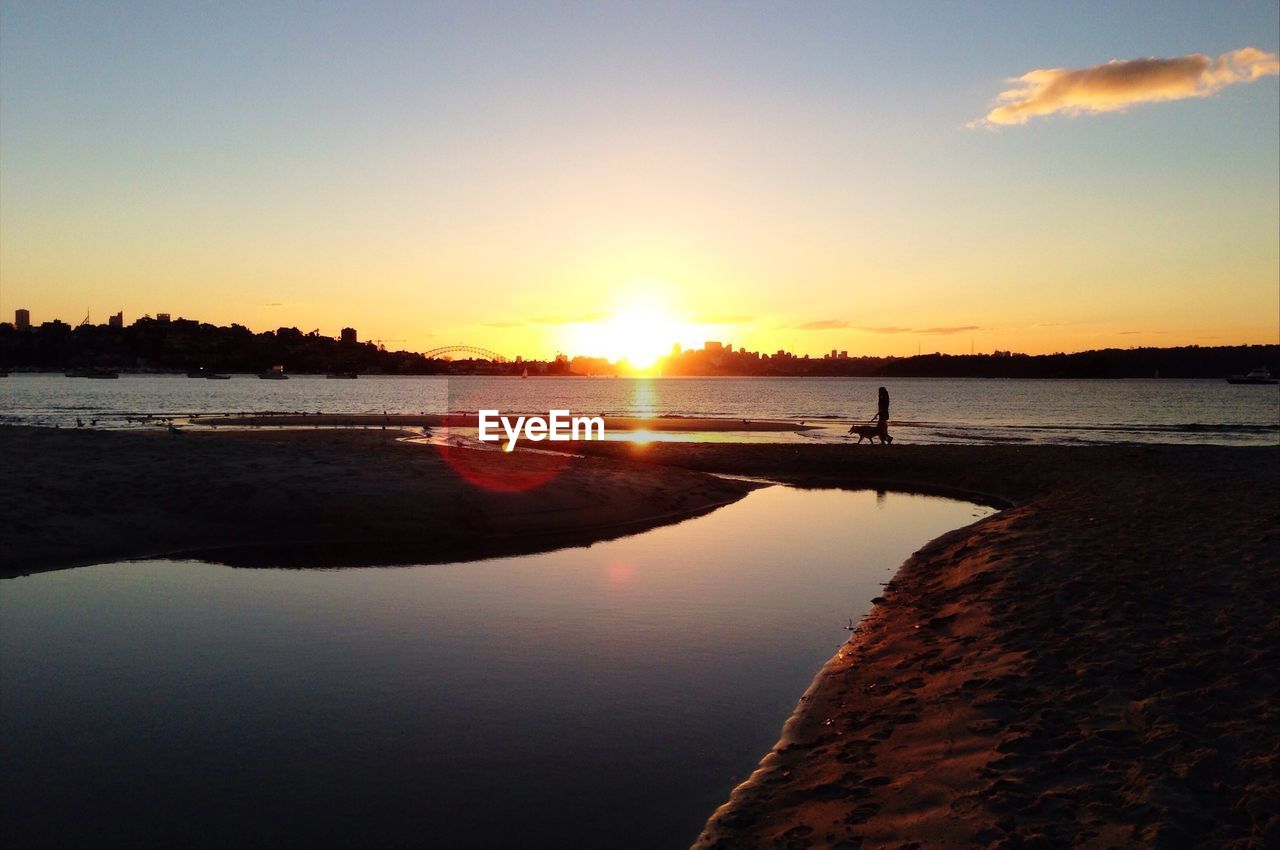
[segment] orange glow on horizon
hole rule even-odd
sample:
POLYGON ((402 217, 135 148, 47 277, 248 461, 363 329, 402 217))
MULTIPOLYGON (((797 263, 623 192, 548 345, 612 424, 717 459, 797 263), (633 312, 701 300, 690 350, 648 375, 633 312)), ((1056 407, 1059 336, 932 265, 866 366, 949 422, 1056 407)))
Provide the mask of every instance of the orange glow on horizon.
POLYGON ((706 337, 710 329, 683 318, 658 302, 664 295, 665 286, 657 283, 645 283, 635 286, 639 291, 599 320, 575 323, 564 328, 561 336, 567 351, 589 357, 601 357, 613 362, 625 362, 632 372, 640 375, 651 373, 659 360, 670 352, 673 344, 689 345, 706 337))
POLYGON ((614 361, 624 360, 637 369, 649 369, 669 349, 670 343, 680 332, 674 319, 660 311, 652 308, 639 307, 622 310, 602 322, 587 326, 581 331, 582 343, 581 348, 614 361))

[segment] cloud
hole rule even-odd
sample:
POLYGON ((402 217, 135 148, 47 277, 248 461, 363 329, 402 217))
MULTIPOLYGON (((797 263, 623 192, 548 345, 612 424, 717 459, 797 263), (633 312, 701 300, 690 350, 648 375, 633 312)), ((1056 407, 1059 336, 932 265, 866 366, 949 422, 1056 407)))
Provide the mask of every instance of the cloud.
POLYGON ((284 306, 282 302, 269 302, 271 303, 266 303, 261 306, 272 308, 270 307, 277 307, 284 306))
POLYGON ((1170 58, 1148 58, 1109 62, 1081 69, 1037 69, 1010 80, 1016 86, 997 95, 997 105, 983 118, 970 123, 970 127, 1026 124, 1030 118, 1058 113, 1074 116, 1122 110, 1132 105, 1209 96, 1232 84, 1252 82, 1264 77, 1280 74, 1280 57, 1251 47, 1245 47, 1213 58, 1202 53, 1170 58))
POLYGON ((955 326, 918 329, 916 333, 927 335, 948 335, 962 332, 979 330, 980 326, 955 326))
POLYGON ((910 333, 913 329, 908 327, 888 326, 881 326, 879 327, 860 327, 856 330, 869 333, 887 334, 910 333))
POLYGON ((850 328, 850 324, 847 320, 833 319, 822 320, 805 323, 793 326, 794 330, 812 331, 850 328))

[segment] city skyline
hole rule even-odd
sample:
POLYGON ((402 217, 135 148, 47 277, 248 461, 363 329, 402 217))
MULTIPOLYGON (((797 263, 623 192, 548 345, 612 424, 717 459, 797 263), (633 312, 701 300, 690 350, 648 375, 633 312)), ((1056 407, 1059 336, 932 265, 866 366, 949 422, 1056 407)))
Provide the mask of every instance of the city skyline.
POLYGON ((835 348, 827 351, 753 350, 730 341, 708 340, 687 347, 676 341, 665 346, 655 342, 651 348, 661 351, 651 358, 611 357, 586 351, 558 350, 552 355, 544 356, 486 349, 457 340, 431 349, 419 349, 393 344, 404 341, 362 337, 356 328, 344 326, 334 335, 317 328, 307 331, 291 324, 257 330, 236 321, 220 327, 196 318, 162 312, 143 315, 127 322, 122 311, 108 316, 106 322, 94 322, 90 313, 79 323, 68 322, 58 317, 32 320, 29 309, 17 308, 13 322, 0 322, 0 326, 22 331, 40 331, 45 326, 59 325, 68 332, 81 327, 121 330, 135 326, 141 322, 206 326, 221 331, 239 329, 253 335, 315 338, 348 345, 372 345, 383 351, 453 361, 490 361, 509 365, 565 363, 591 372, 606 365, 611 372, 639 377, 658 377, 667 374, 665 370, 694 355, 728 367, 767 363, 790 363, 815 361, 892 361, 924 356, 995 358, 1084 355, 1104 350, 1119 351, 1170 351, 1190 349, 1218 350, 1263 348, 1272 344, 1244 343, 1220 345, 1164 346, 1112 346, 1107 348, 1035 353, 1006 349, 977 350, 972 341, 968 351, 947 352, 938 347, 927 349, 918 345, 916 352, 903 355, 873 355, 835 348))
POLYGON ((25 307, 42 316, 170 311, 259 327, 356 327, 420 350, 456 340, 549 356, 562 348, 651 359, 661 338, 689 345, 726 338, 753 348, 906 356, 921 346, 946 351, 1013 349, 1036 353, 1131 345, 1270 343, 1280 338, 1280 164, 1277 42, 1280 14, 1273 3, 1208 9, 1192 3, 1026 9, 1021 3, 961 8, 931 4, 788 7, 493 5, 478 10, 386 2, 361 11, 324 3, 299 16, 282 7, 202 10, 129 4, 53 11, 44 5, 7 1, 0 27, 0 312, 25 307))

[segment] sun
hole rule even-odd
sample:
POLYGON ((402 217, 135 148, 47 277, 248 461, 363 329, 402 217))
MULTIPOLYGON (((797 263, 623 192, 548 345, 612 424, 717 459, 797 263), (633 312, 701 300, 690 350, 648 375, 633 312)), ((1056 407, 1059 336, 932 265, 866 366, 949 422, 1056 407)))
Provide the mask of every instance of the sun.
POLYGON ((615 361, 625 360, 630 367, 637 370, 651 369, 661 356, 667 353, 673 344, 685 336, 686 327, 667 312, 649 306, 633 306, 619 310, 601 321, 582 326, 575 341, 581 352, 615 361))
POLYGON ((606 342, 612 352, 611 359, 624 359, 633 367, 641 369, 652 367, 660 357, 668 351, 680 332, 678 325, 671 317, 651 308, 631 308, 616 314, 602 326, 606 342))

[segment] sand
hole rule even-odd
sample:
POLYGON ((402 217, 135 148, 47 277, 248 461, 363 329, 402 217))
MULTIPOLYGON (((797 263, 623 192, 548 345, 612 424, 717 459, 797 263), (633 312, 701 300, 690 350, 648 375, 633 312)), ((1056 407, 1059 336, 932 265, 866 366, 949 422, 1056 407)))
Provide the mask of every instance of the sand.
POLYGON ((521 452, 513 454, 404 443, 398 430, 225 431, 171 435, 161 431, 110 432, 0 426, 0 458, 4 458, 0 502, 0 577, 108 561, 163 556, 187 556, 244 566, 321 566, 438 563, 547 550, 567 545, 584 545, 694 515, 742 497, 752 486, 693 472, 631 468, 613 461, 521 452))
POLYGON ((964 496, 1005 510, 934 541, 908 560, 860 628, 817 677, 758 769, 711 818, 695 848, 1280 847, 1280 449, 1193 447, 830 446, 590 443, 579 446, 588 458, 458 451, 446 458, 433 448, 393 442, 393 432, 273 431, 251 434, 94 434, 0 427, 5 476, 0 492, 0 536, 5 574, 163 552, 211 553, 232 563, 413 563, 582 543, 704 511, 742 495, 749 483, 705 477, 707 470, 822 487, 871 487, 964 496))

